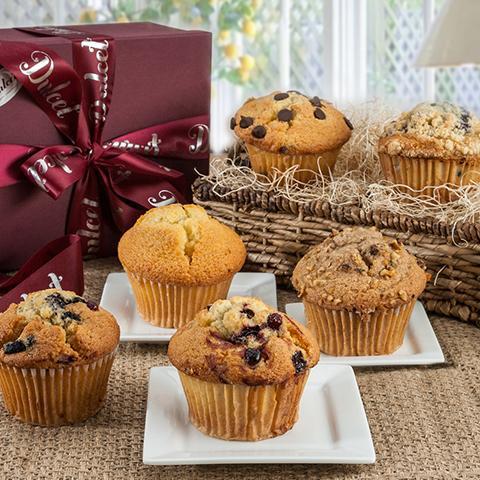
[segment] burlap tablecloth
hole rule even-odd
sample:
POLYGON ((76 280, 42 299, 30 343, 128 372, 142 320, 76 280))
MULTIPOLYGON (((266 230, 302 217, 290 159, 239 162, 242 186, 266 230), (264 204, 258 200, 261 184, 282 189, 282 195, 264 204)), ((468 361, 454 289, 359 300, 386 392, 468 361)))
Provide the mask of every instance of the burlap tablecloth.
MULTIPOLYGON (((102 411, 94 418, 79 426, 50 429, 25 425, 11 418, 0 404, 0 478, 21 480, 29 478, 50 479, 154 479, 239 479, 336 478, 357 479, 378 478, 427 479, 480 478, 480 457, 477 446, 480 442, 480 329, 445 318, 433 318, 432 322, 447 360, 443 366, 396 368, 359 368, 355 371, 372 432, 377 458, 375 465, 232 465, 155 467, 141 464, 149 368, 167 363, 164 346, 154 345, 127 344, 120 347, 110 380, 108 400, 102 411)), ((114 258, 86 262, 86 297, 99 301, 105 278, 109 272, 121 269, 114 258)), ((280 292, 280 303, 296 298, 291 292, 280 292)))

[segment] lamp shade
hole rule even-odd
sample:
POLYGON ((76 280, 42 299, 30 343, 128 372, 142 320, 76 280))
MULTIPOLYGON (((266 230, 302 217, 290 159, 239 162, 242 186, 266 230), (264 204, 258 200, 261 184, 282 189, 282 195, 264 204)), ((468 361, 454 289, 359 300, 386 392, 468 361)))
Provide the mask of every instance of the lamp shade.
POLYGON ((431 27, 424 41, 416 60, 416 66, 424 67, 445 66, 454 66, 466 64, 480 64, 480 0, 447 0, 441 11, 431 27))

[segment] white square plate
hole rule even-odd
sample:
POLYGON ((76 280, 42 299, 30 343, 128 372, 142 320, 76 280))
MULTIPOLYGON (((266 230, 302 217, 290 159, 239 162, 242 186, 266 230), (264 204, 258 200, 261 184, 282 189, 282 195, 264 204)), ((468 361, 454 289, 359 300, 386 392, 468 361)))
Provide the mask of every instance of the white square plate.
POLYGON ((255 442, 226 441, 209 437, 201 433, 189 422, 187 404, 177 372, 172 366, 151 368, 150 375, 143 454, 143 463, 155 465, 269 463, 375 463, 375 453, 367 419, 353 371, 351 367, 339 365, 321 365, 312 370, 301 401, 299 420, 290 431, 276 438, 255 442))
MULTIPOLYGON (((138 342, 151 343, 168 342, 176 330, 157 327, 145 322, 137 312, 134 296, 126 273, 110 273, 107 278, 103 291, 100 305, 115 316, 120 326, 120 342, 138 342)), ((276 308, 277 304, 275 275, 268 273, 240 272, 235 275, 228 293, 229 297, 237 295, 246 296, 254 296, 260 298, 266 303, 276 308)))
MULTIPOLYGON (((444 363, 444 356, 428 317, 424 308, 421 302, 417 301, 414 307, 406 332, 403 345, 396 351, 392 354, 388 355, 368 356, 332 356, 321 353, 319 364, 342 364, 354 366, 383 366, 406 365, 420 365, 444 363)), ((286 313, 293 318, 306 325, 303 303, 286 304, 286 313)))

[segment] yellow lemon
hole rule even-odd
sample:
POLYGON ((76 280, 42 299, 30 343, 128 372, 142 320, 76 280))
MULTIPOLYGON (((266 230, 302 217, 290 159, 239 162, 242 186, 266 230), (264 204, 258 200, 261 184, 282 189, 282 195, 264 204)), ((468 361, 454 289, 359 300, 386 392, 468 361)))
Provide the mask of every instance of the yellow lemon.
POLYGON ((118 23, 125 23, 129 22, 129 20, 128 16, 124 13, 122 12, 116 17, 115 21, 118 23))
POLYGON ((241 56, 240 59, 241 68, 246 71, 249 71, 253 69, 255 65, 255 58, 250 55, 245 55, 241 56))
POLYGON ((250 19, 245 19, 242 26, 242 30, 245 35, 249 37, 254 37, 256 34, 256 25, 254 21, 250 19))
POLYGON ((250 79, 250 71, 243 68, 240 68, 236 71, 238 71, 241 81, 245 83, 246 82, 250 79))
POLYGON ((230 43, 224 47, 224 53, 226 57, 230 59, 234 59, 238 57, 239 53, 239 48, 236 44, 230 43))
POLYGON ((231 36, 231 32, 228 30, 221 30, 218 35, 219 42, 223 44, 230 42, 231 36))
POLYGON ((96 21, 97 11, 91 8, 88 8, 83 10, 80 14, 79 19, 81 23, 92 23, 96 21))

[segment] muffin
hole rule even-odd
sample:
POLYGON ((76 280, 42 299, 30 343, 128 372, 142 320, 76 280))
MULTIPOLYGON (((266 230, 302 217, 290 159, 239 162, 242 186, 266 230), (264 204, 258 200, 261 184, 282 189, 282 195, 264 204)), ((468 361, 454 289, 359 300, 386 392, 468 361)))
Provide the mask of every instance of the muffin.
POLYGON ((349 120, 330 103, 317 97, 310 98, 296 91, 276 92, 269 95, 247 100, 231 120, 231 127, 239 139, 245 143, 253 170, 258 173, 271 176, 274 168, 282 172, 297 164, 299 168, 294 177, 305 182, 315 177, 315 172, 320 171, 326 175, 333 171, 337 156, 342 146, 350 137, 353 127, 349 120))
POLYGON ((201 206, 172 204, 148 210, 121 238, 118 249, 119 258, 129 278, 140 314, 148 323, 165 328, 176 328, 190 321, 199 310, 218 299, 226 297, 233 277, 242 267, 246 257, 246 250, 239 236, 231 229, 209 216, 201 206))
POLYGON ((292 282, 304 304, 308 326, 317 338, 321 351, 335 356, 378 355, 392 353, 401 346, 408 321, 417 298, 425 288, 427 275, 417 262, 414 256, 408 253, 401 243, 383 236, 374 228, 364 228, 356 227, 333 233, 322 243, 312 248, 298 263, 294 270, 292 282))
POLYGON ((100 410, 105 400, 108 380, 116 349, 119 342, 119 327, 111 314, 72 292, 55 289, 49 289, 29 294, 20 304, 13 304, 0 315, 0 386, 8 412, 24 422, 46 426, 55 426, 80 422, 92 416, 100 410))
POLYGON ((283 313, 277 312, 258 299, 250 297, 233 297, 228 300, 219 300, 197 314, 193 321, 181 328, 171 339, 168 350, 169 359, 178 370, 188 404, 190 420, 197 429, 208 435, 222 439, 255 441, 280 435, 292 428, 298 417, 299 402, 310 370, 319 360, 318 344, 307 329, 283 313))
MULTIPOLYGON (((399 186, 399 189, 415 196, 422 195, 434 196, 434 188, 447 183, 454 187, 480 181, 480 123, 477 117, 463 108, 449 103, 421 103, 409 112, 404 113, 397 119, 389 123, 379 141, 378 148, 382 169, 386 178, 393 183, 407 186, 411 189, 399 186)), ((438 188, 435 195, 441 201, 448 201, 455 198, 455 194, 444 188, 438 188)))

